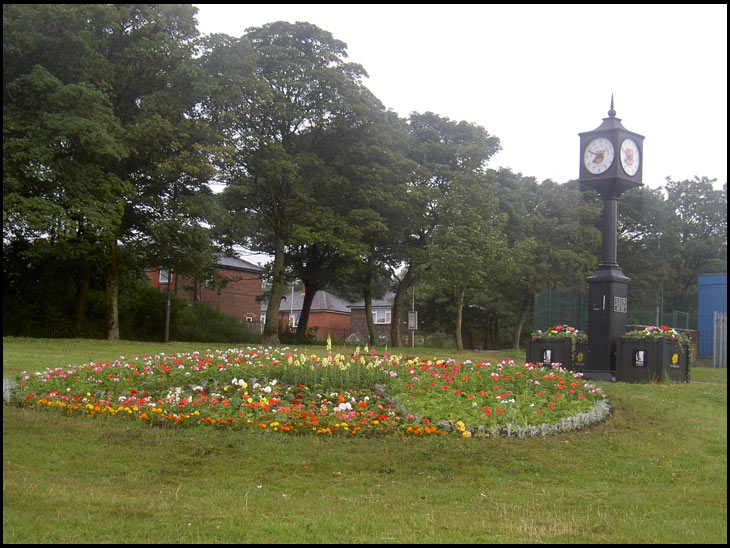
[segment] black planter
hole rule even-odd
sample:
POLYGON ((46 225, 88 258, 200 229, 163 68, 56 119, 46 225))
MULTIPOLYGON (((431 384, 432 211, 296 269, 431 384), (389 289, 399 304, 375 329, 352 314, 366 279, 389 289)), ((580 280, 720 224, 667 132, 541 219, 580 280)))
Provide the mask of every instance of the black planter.
POLYGON ((648 339, 620 339, 617 348, 617 380, 623 382, 662 382, 665 378, 677 382, 689 382, 689 351, 687 345, 664 339, 648 339))
POLYGON ((586 371, 586 366, 588 358, 588 341, 583 341, 581 342, 576 342, 575 349, 575 354, 573 358, 573 370, 578 372, 582 372, 586 371))
POLYGON ((526 350, 526 361, 533 363, 541 363, 547 366, 554 364, 561 364, 564 368, 575 371, 584 371, 587 357, 587 342, 577 342, 575 356, 572 351, 572 342, 570 338, 545 338, 531 339, 527 341, 526 350))

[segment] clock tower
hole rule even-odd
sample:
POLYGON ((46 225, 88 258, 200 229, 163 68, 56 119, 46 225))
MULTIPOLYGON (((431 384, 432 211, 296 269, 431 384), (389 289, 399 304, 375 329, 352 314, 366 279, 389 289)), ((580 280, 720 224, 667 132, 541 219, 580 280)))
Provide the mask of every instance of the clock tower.
POLYGON ((612 96, 610 110, 600 126, 592 131, 580 133, 580 181, 583 187, 595 190, 604 200, 602 244, 602 259, 593 275, 587 278, 589 286, 588 353, 585 377, 594 380, 612 380, 616 374, 615 359, 617 341, 625 333, 630 280, 623 272, 617 261, 617 201, 625 191, 642 185, 643 143, 644 137, 624 128, 614 109, 612 96))

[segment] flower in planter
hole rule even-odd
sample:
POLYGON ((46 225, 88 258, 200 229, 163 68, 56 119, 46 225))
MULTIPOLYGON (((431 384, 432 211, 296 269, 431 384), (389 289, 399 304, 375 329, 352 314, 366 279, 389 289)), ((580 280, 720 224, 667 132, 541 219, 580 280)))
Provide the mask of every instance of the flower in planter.
POLYGON ((629 339, 664 339, 680 343, 681 344, 689 344, 690 342, 689 338, 685 335, 670 327, 662 324, 660 327, 652 326, 648 326, 641 330, 631 331, 624 334, 622 338, 629 339))
POLYGON ((531 335, 533 339, 550 338, 569 338, 575 341, 583 341, 587 340, 587 334, 571 326, 559 324, 554 326, 545 332, 538 330, 532 333, 531 335))

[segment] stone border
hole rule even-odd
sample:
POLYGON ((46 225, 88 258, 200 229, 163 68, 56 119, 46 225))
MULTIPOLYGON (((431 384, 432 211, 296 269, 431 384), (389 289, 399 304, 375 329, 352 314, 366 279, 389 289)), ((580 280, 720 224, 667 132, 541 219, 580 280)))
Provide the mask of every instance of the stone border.
MULTIPOLYGON (((553 435, 581 430, 599 423, 607 419, 612 410, 607 397, 600 388, 595 388, 604 398, 595 402, 591 409, 573 416, 564 418, 558 423, 550 425, 545 423, 535 426, 529 424, 526 428, 508 423, 503 427, 496 427, 487 430, 483 425, 474 428, 464 423, 465 430, 470 432, 474 438, 500 437, 516 437, 521 438, 553 435)), ((385 385, 375 385, 374 390, 382 396, 390 404, 396 406, 404 416, 411 414, 416 418, 416 422, 420 423, 420 418, 417 414, 409 412, 406 406, 392 399, 385 393, 385 385)), ((443 430, 452 431, 459 430, 458 424, 443 420, 433 423, 443 430)))

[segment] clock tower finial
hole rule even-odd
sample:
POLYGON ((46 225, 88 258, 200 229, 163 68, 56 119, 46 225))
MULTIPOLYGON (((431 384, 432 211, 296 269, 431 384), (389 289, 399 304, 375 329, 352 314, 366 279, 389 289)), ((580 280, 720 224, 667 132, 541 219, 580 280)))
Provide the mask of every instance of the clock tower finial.
POLYGON ((609 117, 614 117, 616 116, 616 112, 614 109, 614 97, 612 92, 611 98, 611 102, 610 109, 608 112, 609 117))

